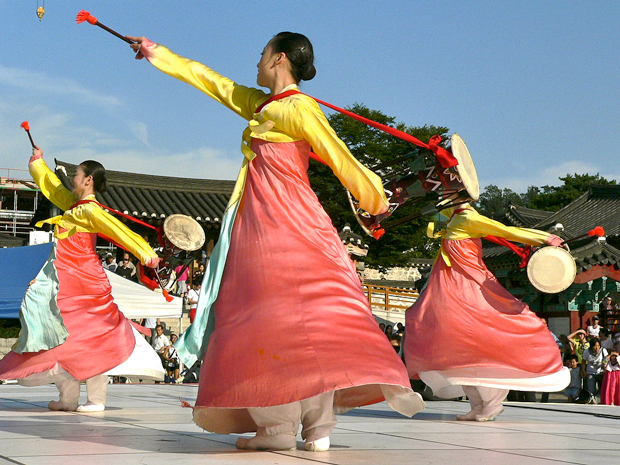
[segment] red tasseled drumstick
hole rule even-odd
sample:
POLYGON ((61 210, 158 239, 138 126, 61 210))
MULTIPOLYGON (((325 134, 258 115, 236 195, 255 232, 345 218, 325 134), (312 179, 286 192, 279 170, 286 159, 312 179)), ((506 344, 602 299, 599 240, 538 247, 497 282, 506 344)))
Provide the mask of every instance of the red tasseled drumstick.
POLYGON ((78 24, 86 21, 91 24, 98 26, 114 35, 119 38, 130 44, 135 43, 124 36, 106 26, 101 23, 93 16, 89 12, 82 10, 77 14, 76 21, 78 24))
POLYGON ((588 233, 564 241, 563 244, 570 242, 589 236, 596 236, 601 237, 605 235, 605 233, 604 228, 600 226, 596 226, 595 228, 588 231, 588 233))
POLYGON ((28 121, 25 121, 19 126, 24 129, 28 135, 29 138, 32 146, 34 149, 35 145, 33 139, 30 133, 30 127, 28 121))

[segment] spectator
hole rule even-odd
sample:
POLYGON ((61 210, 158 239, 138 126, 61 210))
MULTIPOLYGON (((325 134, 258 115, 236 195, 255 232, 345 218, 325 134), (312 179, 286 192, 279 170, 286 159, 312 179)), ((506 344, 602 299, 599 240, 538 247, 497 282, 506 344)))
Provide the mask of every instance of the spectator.
POLYGON ((567 365, 570 370, 571 381, 567 388, 565 389, 564 393, 567 397, 569 402, 575 402, 578 398, 580 392, 582 388, 582 380, 580 370, 581 372, 578 362, 578 357, 575 355, 570 355, 567 360, 567 365))
POLYGON ((611 317, 613 317, 614 309, 612 302, 612 298, 608 295, 599 305, 599 315, 602 321, 603 326, 607 327, 611 317))
POLYGON ((124 253, 122 263, 116 268, 116 273, 130 280, 137 281, 136 269, 134 264, 132 263, 130 258, 129 253, 124 253))
POLYGON ((610 353, 614 348, 614 344, 613 340, 609 337, 609 330, 606 328, 601 328, 600 333, 600 337, 601 347, 605 349, 610 353))
POLYGON ((618 359, 619 355, 618 351, 613 350, 607 358, 606 363, 604 376, 601 389, 601 403, 605 405, 620 405, 620 365, 618 359))
POLYGON ((568 336, 567 337, 572 346, 573 350, 575 354, 578 358, 579 364, 581 364, 584 351, 589 347, 589 343, 587 340, 586 333, 584 329, 581 328, 576 331, 568 336))
POLYGON ((594 337, 598 338, 600 335, 600 331, 601 327, 599 324, 599 318, 596 314, 592 319, 592 324, 588 326, 587 325, 586 332, 588 337, 594 337))
POLYGON ((105 269, 107 269, 112 272, 115 272, 117 268, 116 260, 115 259, 111 253, 107 253, 102 264, 105 269))
POLYGON ((151 330, 151 335, 149 336, 145 336, 146 340, 152 345, 155 336, 156 330, 155 332, 156 326, 160 324, 160 319, 158 318, 146 318, 142 320, 141 325, 145 327, 146 328, 151 330))
POLYGON ((385 333, 386 327, 385 323, 379 323, 379 327, 382 332, 385 333))
POLYGON ((401 345, 401 337, 397 334, 393 334, 389 336, 389 340, 391 344, 394 348, 396 352, 396 353, 400 353, 401 345))
POLYGON ((574 348, 570 341, 569 341, 567 336, 564 334, 559 335, 559 339, 562 345, 562 354, 563 362, 567 362, 569 357, 569 356, 574 355, 574 348))
MULTIPOLYGON (((164 347, 164 350, 162 354, 163 358, 164 368, 167 374, 165 378, 165 383, 171 383, 175 384, 179 376, 180 360, 177 351, 173 345, 167 345, 169 346, 164 347)), ((178 336, 175 334, 171 334, 170 338, 171 344, 174 344, 178 340, 178 336)))
POLYGON ((590 403, 596 403, 596 397, 600 390, 604 373, 604 362, 608 354, 606 350, 601 348, 600 340, 597 338, 592 338, 590 341, 590 346, 583 352, 581 376, 586 379, 586 388, 590 395, 590 403))
POLYGON ((163 333, 163 326, 160 324, 158 324, 155 329, 156 329, 156 335, 152 342, 152 348, 162 357, 165 347, 170 346, 170 342, 168 338, 163 333))
POLYGON ((197 304, 198 303, 201 286, 200 282, 195 282, 190 290, 187 295, 187 300, 190 306, 189 317, 191 323, 193 323, 196 314, 197 304))
POLYGON ((390 339, 393 333, 393 326, 391 325, 387 325, 385 329, 385 334, 387 335, 388 339, 390 339))
POLYGON ((192 283, 195 284, 201 284, 204 277, 205 271, 205 265, 201 262, 198 266, 198 270, 194 272, 192 279, 192 283))
POLYGON ((188 266, 182 265, 178 265, 174 270, 177 277, 177 287, 176 292, 178 296, 183 297, 187 294, 187 281, 189 274, 189 270, 188 266))

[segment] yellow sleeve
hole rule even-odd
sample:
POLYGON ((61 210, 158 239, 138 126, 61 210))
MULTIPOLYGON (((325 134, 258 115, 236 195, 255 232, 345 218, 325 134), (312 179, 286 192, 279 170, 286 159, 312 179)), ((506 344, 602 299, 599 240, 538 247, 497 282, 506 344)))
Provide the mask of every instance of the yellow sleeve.
POLYGON ((84 221, 89 221, 93 232, 101 233, 120 245, 139 259, 141 264, 145 264, 148 259, 157 257, 157 255, 148 243, 138 234, 129 229, 127 226, 95 204, 91 203, 74 209, 73 215, 78 225, 84 221))
POLYGON ((151 49, 147 58, 154 66, 163 72, 195 87, 235 112, 247 120, 251 120, 255 109, 267 99, 267 95, 261 90, 240 85, 224 77, 202 64, 177 55, 162 45, 156 44, 151 49))
POLYGON ((49 168, 43 158, 39 158, 29 164, 29 171, 35 182, 45 197, 62 210, 65 211, 71 208, 77 200, 77 196, 63 186, 62 183, 55 173, 49 168))
POLYGON ((487 235, 491 235, 504 238, 510 241, 531 245, 542 245, 550 235, 549 233, 534 229, 522 228, 507 226, 499 222, 486 217, 472 210, 468 210, 462 213, 466 219, 462 226, 474 237, 482 237, 487 235))
POLYGON ((361 208, 374 215, 386 212, 389 206, 381 180, 379 176, 362 165, 351 153, 344 142, 337 135, 316 102, 311 98, 304 96, 297 96, 289 98, 287 104, 282 106, 282 115, 275 116, 276 128, 281 124, 284 131, 296 138, 307 141, 311 145, 314 152, 330 167, 341 182, 360 203, 361 208))

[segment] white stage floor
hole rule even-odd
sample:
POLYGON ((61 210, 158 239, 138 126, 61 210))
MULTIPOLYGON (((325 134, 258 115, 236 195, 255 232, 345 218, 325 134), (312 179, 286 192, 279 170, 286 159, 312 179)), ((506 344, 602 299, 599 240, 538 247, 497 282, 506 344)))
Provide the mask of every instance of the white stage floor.
POLYGON ((0 464, 56 465, 141 464, 189 465, 194 464, 278 464, 282 465, 337 464, 407 465, 414 464, 491 464, 495 465, 620 464, 620 407, 594 405, 507 403, 505 412, 496 421, 484 423, 455 421, 454 414, 469 411, 465 402, 427 402, 427 409, 409 420, 390 410, 385 403, 354 410, 337 418, 339 422, 331 437, 332 447, 327 453, 304 452, 302 439, 298 435, 298 450, 289 452, 256 452, 235 450, 234 443, 237 436, 216 435, 203 432, 191 422, 191 410, 180 408, 179 396, 193 403, 198 387, 194 385, 109 385, 106 412, 87 414, 49 411, 46 407, 49 400, 58 397, 54 386, 27 388, 12 384, 0 386, 0 464))

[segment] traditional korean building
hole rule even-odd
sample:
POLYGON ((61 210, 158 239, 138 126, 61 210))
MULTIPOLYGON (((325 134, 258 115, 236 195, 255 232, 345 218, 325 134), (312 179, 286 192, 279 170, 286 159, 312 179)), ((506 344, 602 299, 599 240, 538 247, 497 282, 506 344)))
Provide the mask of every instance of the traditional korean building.
MULTIPOLYGON (((551 330, 557 335, 570 333, 588 324, 592 316, 598 312, 599 304, 605 297, 611 296, 614 304, 620 300, 620 186, 591 185, 587 192, 557 212, 546 212, 515 206, 511 206, 504 216, 502 223, 514 226, 533 228, 547 231, 568 240, 584 236, 580 239, 569 242, 571 254, 576 261, 577 275, 573 285, 559 294, 546 294, 535 289, 528 280, 526 268, 519 268, 520 258, 503 247, 493 246, 485 242, 485 262, 507 289, 518 298, 526 302, 538 315, 547 319, 551 330), (600 225, 605 231, 605 238, 590 237, 587 232, 600 225)), ((620 331, 620 313, 607 321, 607 325, 614 331, 620 331)))
MULTIPOLYGON (((173 214, 183 214, 194 218, 204 230, 206 239, 203 257, 210 256, 214 244, 218 238, 223 215, 236 181, 220 180, 210 180, 161 176, 106 170, 107 189, 105 193, 97 195, 97 202, 156 227, 161 226, 167 217, 173 214)), ((31 223, 59 214, 59 209, 50 203, 45 197, 41 196, 38 209, 31 223)), ((56 171, 65 186, 71 189, 69 180, 74 176, 77 165, 56 160, 56 171)), ((157 235, 154 230, 119 216, 118 219, 127 224, 133 230, 147 238, 152 245, 157 244, 157 235)))

